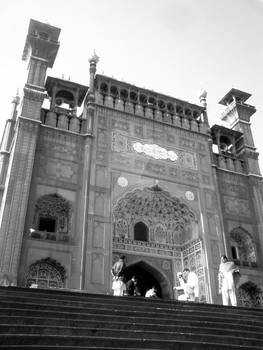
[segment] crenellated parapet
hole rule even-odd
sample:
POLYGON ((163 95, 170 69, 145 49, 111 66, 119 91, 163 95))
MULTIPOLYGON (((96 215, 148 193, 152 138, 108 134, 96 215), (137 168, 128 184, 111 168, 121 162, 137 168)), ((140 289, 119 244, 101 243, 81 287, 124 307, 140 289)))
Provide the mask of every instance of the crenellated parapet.
POLYGON ((120 111, 148 119, 151 119, 163 123, 197 132, 207 133, 208 127, 206 116, 206 110, 205 106, 201 106, 177 99, 149 90, 142 88, 101 75, 96 75, 96 91, 95 96, 97 104, 120 111))

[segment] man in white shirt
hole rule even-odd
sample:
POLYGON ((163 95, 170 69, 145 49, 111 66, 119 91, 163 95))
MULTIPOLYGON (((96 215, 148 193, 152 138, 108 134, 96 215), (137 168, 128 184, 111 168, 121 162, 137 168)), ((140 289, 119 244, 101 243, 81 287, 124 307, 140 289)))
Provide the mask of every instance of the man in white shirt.
POLYGON ((221 257, 221 261, 219 269, 219 273, 218 277, 219 281, 219 294, 222 294, 222 297, 223 305, 227 305, 231 304, 233 306, 237 306, 237 301, 235 289, 235 283, 233 275, 233 273, 239 271, 237 267, 233 262, 228 260, 228 258, 224 255, 222 256, 221 257))
MULTIPOLYGON (((199 289, 198 278, 195 272, 191 271, 187 268, 185 268, 182 273, 177 274, 180 283, 180 287, 184 290, 184 294, 180 295, 177 300, 184 301, 198 301, 199 293, 199 289)), ((178 289, 178 287, 174 287, 174 289, 178 289)))

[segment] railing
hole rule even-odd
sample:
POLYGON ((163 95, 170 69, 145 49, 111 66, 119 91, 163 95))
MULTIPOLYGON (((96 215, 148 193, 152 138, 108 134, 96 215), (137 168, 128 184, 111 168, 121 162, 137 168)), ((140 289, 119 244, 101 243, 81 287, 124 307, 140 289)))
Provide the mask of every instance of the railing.
POLYGON ((30 229, 29 236, 30 238, 44 240, 60 242, 66 243, 70 243, 70 238, 68 234, 68 233, 57 232, 53 232, 41 231, 33 229, 30 229))
POLYGON ((242 160, 235 157, 229 155, 219 154, 214 153, 213 156, 214 162, 218 168, 224 169, 236 172, 245 173, 245 162, 242 160))
POLYGON ((80 134, 85 132, 85 126, 86 120, 75 116, 73 114, 64 112, 52 111, 46 109, 42 109, 41 112, 41 120, 43 124, 51 126, 60 129, 71 131, 76 133, 80 133, 80 134))
POLYGON ((177 113, 175 106, 172 108, 167 108, 163 110, 157 106, 154 106, 150 104, 146 104, 134 103, 120 99, 115 99, 109 95, 106 96, 102 94, 98 93, 96 96, 96 103, 100 105, 115 109, 122 112, 125 112, 146 118, 151 120, 155 120, 163 123, 173 125, 182 128, 197 132, 207 133, 208 129, 208 125, 201 120, 201 114, 199 111, 198 114, 190 113, 188 116, 182 108, 182 113, 177 113))

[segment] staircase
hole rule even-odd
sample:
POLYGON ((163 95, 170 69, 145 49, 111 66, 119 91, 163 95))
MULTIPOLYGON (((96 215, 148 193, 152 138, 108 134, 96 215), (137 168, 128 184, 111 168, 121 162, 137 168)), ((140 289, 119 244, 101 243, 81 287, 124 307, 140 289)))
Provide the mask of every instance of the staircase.
POLYGON ((218 305, 186 303, 173 301, 127 297, 115 297, 107 295, 99 295, 57 290, 26 289, 14 287, 0 287, 0 349, 70 349, 132 350, 169 349, 213 350, 234 349, 263 349, 263 310, 243 308, 225 307, 218 305))

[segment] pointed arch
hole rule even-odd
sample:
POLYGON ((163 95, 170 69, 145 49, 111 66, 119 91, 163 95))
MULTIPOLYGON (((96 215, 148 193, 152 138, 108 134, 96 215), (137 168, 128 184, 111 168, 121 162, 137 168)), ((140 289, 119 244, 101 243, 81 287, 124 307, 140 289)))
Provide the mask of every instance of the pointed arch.
MULTIPOLYGON (((130 279, 136 270, 140 273, 140 270, 143 274, 145 271, 145 275, 149 274, 152 278, 151 282, 157 287, 157 291, 159 292, 159 296, 160 296, 165 299, 172 299, 173 296, 172 291, 172 287, 169 278, 161 271, 155 266, 150 263, 149 262, 142 259, 137 259, 139 260, 136 260, 126 267, 125 274, 127 279, 130 279), (153 282, 156 281, 155 283, 153 282)), ((150 284, 146 286, 150 288, 153 286, 150 284)), ((143 282, 145 283, 147 278, 145 279, 144 277, 143 282)), ((135 276, 139 279, 140 279, 140 276, 135 276)))

